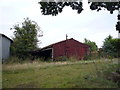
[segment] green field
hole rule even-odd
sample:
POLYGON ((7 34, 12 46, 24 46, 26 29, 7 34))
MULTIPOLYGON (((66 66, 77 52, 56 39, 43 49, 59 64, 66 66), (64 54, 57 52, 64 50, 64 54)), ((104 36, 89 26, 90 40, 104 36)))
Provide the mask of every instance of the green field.
POLYGON ((2 79, 2 84, 3 88, 118 88, 118 87, 117 83, 113 82, 114 81, 107 80, 106 76, 108 72, 115 71, 113 70, 115 69, 110 67, 116 66, 117 62, 117 59, 112 60, 108 60, 100 59, 102 60, 86 61, 75 61, 53 62, 35 62, 31 63, 15 64, 4 64, 2 68, 3 68, 2 79), (111 68, 111 70, 109 69, 111 68))

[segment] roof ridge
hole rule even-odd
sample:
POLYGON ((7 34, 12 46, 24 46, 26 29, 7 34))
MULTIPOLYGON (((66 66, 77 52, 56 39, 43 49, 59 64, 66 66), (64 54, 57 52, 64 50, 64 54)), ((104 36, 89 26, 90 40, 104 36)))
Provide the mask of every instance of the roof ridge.
MULTIPOLYGON (((67 40, 64 40, 57 42, 46 46, 40 49, 43 49, 47 47, 49 47, 56 44, 66 41, 67 40)), ((71 39, 66 39, 69 40, 74 38, 69 38, 71 39)))
MULTIPOLYGON (((63 42, 67 41, 65 40, 63 40, 58 42, 57 42, 46 46, 42 48, 40 49, 42 49, 53 46, 53 45, 63 42)), ((74 40, 78 42, 87 46, 90 46, 79 41, 74 39, 75 38, 69 38, 71 39, 66 39, 69 40, 74 40)))
POLYGON ((4 34, 0 33, 0 35, 4 36, 5 37, 11 41, 12 42, 14 41, 8 37, 4 34))

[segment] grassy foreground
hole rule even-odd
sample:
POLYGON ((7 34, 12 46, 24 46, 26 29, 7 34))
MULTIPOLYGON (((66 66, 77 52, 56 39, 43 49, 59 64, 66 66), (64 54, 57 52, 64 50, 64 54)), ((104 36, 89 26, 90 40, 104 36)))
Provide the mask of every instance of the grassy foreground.
POLYGON ((3 65, 2 82, 3 82, 2 84, 3 88, 118 88, 118 85, 112 81, 106 79, 106 78, 103 72, 106 72, 107 68, 112 64, 116 64, 117 62, 117 60, 97 60, 93 61, 76 61, 72 62, 68 61, 60 62, 48 62, 50 63, 44 62, 25 63, 23 64, 7 64, 3 65))

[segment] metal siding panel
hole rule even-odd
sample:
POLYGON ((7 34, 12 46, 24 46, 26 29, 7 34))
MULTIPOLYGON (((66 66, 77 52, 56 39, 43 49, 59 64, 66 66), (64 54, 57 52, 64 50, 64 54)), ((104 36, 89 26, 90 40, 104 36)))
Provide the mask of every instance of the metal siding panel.
POLYGON ((71 57, 76 57, 76 59, 79 55, 79 49, 78 45, 76 41, 73 40, 69 42, 72 44, 71 50, 72 54, 71 57))
POLYGON ((86 49, 89 48, 85 46, 85 45, 78 42, 74 40, 68 40, 65 42, 63 42, 53 45, 54 51, 54 59, 57 58, 61 56, 65 56, 65 49, 66 51, 66 56, 69 57, 75 57, 79 59, 83 59, 86 53, 87 53, 86 49))
POLYGON ((73 46, 71 47, 71 50, 74 56, 76 56, 76 58, 83 59, 85 55, 87 52, 85 51, 85 48, 87 48, 87 47, 85 47, 85 45, 78 42, 77 41, 73 40, 69 42, 72 43, 73 46), (84 47, 85 47, 85 48, 84 47))
POLYGON ((10 53, 10 40, 6 39, 8 38, 2 37, 2 58, 3 60, 8 58, 10 53))
POLYGON ((56 44, 53 46, 54 50, 54 59, 60 57, 60 56, 64 56, 65 54, 65 43, 63 42, 61 43, 56 44))

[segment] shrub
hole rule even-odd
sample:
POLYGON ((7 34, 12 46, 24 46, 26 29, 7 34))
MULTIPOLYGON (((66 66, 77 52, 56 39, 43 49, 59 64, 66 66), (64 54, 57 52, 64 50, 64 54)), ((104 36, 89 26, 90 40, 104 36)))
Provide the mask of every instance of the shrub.
POLYGON ((57 61, 65 61, 69 59, 65 56, 61 56, 56 59, 54 60, 57 61))
POLYGON ((77 58, 73 56, 73 57, 68 58, 67 60, 70 61, 78 61, 78 59, 77 58))
POLYGON ((17 63, 21 63, 22 61, 22 59, 21 59, 16 56, 12 56, 8 58, 8 59, 3 62, 3 64, 8 64, 17 63))

